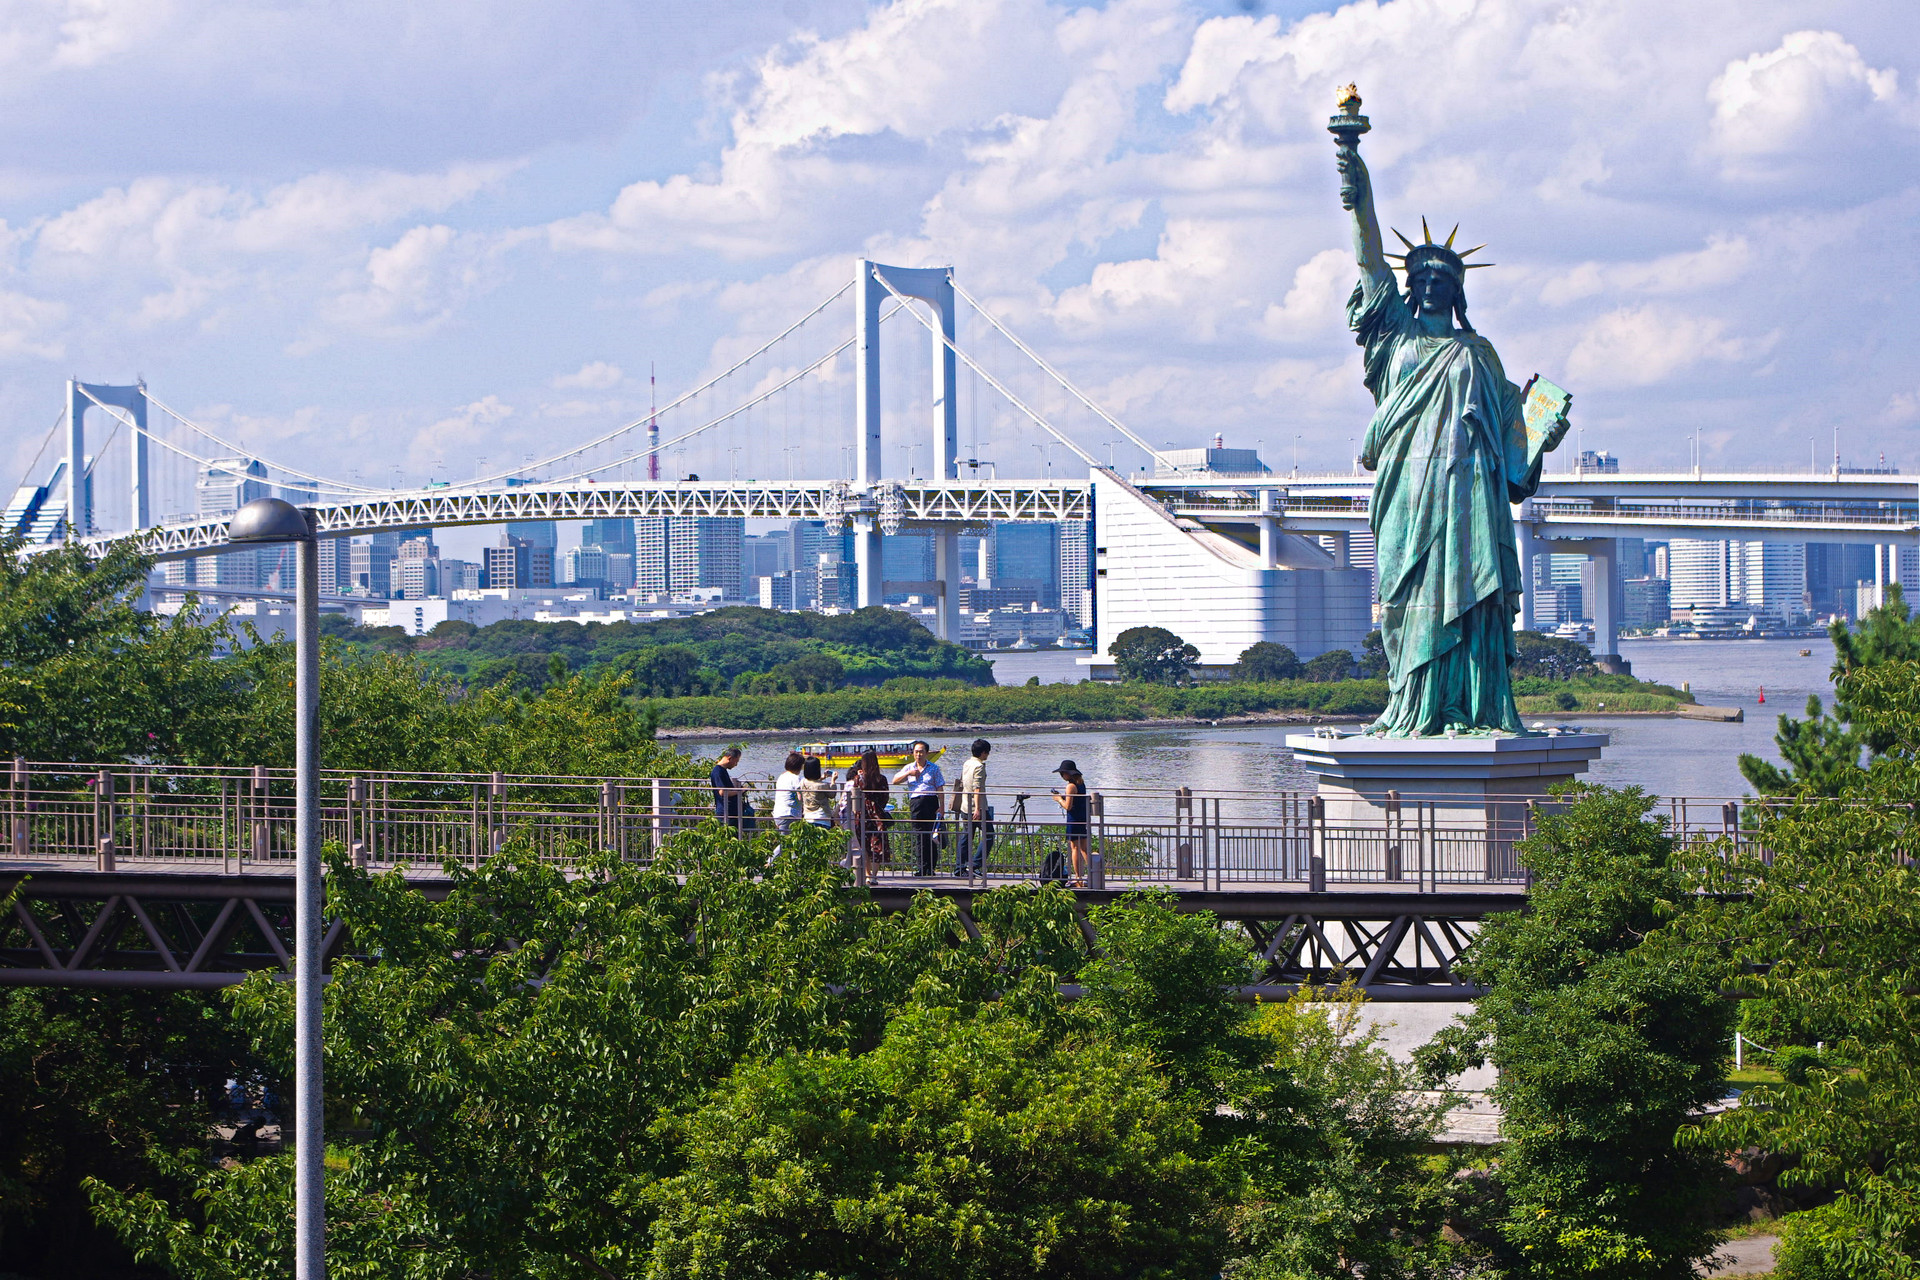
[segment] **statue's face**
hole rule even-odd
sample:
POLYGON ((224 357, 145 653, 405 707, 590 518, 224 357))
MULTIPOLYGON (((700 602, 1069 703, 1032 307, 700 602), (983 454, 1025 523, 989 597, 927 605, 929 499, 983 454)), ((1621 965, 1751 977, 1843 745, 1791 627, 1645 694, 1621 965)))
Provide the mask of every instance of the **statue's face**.
POLYGON ((1457 298, 1457 287, 1452 277, 1442 270, 1430 269, 1418 272, 1409 285, 1415 310, 1421 314, 1447 315, 1452 312, 1457 298))

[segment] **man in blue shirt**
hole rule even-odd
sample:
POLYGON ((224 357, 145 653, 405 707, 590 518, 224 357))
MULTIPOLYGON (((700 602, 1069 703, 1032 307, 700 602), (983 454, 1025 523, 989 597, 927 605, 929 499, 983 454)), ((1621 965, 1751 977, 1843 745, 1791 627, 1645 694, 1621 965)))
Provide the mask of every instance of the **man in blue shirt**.
POLYGON ((915 838, 918 876, 931 876, 937 873, 935 837, 944 785, 944 778, 937 764, 930 760, 930 744, 923 739, 911 743, 912 760, 893 777, 892 784, 906 786, 915 838))
POLYGON ((710 774, 715 817, 724 824, 731 825, 737 830, 741 827, 744 789, 735 782, 729 770, 740 762, 741 754, 739 748, 729 746, 720 753, 710 774))

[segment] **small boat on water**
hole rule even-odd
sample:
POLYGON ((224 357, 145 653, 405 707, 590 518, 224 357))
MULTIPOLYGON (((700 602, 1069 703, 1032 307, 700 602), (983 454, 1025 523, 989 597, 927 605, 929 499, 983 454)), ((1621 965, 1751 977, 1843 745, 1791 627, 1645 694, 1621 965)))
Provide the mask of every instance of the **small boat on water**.
POLYGON ((1803 648, 1799 650, 1799 656, 1806 657, 1812 655, 1812 650, 1809 648, 1803 648))
MULTIPOLYGON (((898 742, 817 742, 803 744, 797 748, 802 754, 819 758, 823 768, 844 770, 856 764, 863 753, 870 749, 876 753, 879 766, 884 770, 896 770, 903 767, 912 759, 911 740, 898 742)), ((938 762, 946 748, 935 746, 930 749, 929 760, 938 762)))

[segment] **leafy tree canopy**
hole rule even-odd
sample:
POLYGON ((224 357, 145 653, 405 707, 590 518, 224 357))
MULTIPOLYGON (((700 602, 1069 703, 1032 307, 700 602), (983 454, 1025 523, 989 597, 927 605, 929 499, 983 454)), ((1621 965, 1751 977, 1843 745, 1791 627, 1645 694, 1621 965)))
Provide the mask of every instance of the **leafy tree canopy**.
MULTIPOLYGON (((1095 909, 1096 960, 1068 893, 1010 886, 976 898, 971 933, 951 902, 925 896, 890 916, 848 885, 832 835, 796 828, 770 862, 771 837, 749 846, 707 823, 648 869, 607 861, 572 879, 532 859, 459 870, 444 902, 335 861, 328 883, 334 906, 380 964, 342 964, 325 993, 330 1102, 371 1128, 329 1178, 330 1253, 343 1277, 665 1277, 670 1276, 1211 1277, 1233 1267, 1250 1276, 1435 1276, 1449 1250, 1432 1209, 1434 1173, 1416 1158, 1435 1118, 1369 1042, 1307 1002, 1274 1016, 1232 1002, 1227 987, 1249 975, 1247 943, 1210 917, 1146 896, 1095 909), (1374 1186, 1365 1202, 1299 1215, 1295 1201, 1360 1182, 1374 1186), (1062 984, 1078 978, 1086 997, 1068 1001, 1062 984)), ((284 1276, 291 1251, 288 1162, 278 1156, 233 1168, 180 1170, 185 1182, 128 1191, 93 1182, 98 1211, 138 1253, 188 1280, 284 1276)), ((233 998, 262 1055, 284 1060, 292 1010, 285 985, 256 978, 233 998)))
POLYGON ((639 692, 662 696, 727 692, 740 677, 781 672, 763 692, 805 691, 849 684, 872 687, 895 675, 953 678, 980 685, 993 684, 991 665, 959 646, 939 640, 918 621, 898 611, 875 606, 835 616, 735 606, 687 618, 642 622, 591 623, 504 621, 481 627, 449 621, 423 637, 408 637, 397 628, 356 628, 342 621, 332 624, 336 635, 360 649, 418 653, 432 669, 473 688, 511 678, 536 691, 548 681, 548 657, 560 655, 569 673, 633 672, 639 692), (840 664, 836 674, 826 660, 840 664))
POLYGON ((1304 678, 1318 682, 1328 682, 1348 679, 1354 677, 1356 664, 1351 651, 1343 649, 1335 649, 1323 652, 1307 662, 1304 668, 1304 678))
POLYGON ((1170 685, 1185 684, 1189 677, 1187 669, 1201 657, 1198 649, 1164 628, 1144 626, 1125 629, 1112 641, 1108 652, 1114 659, 1121 678, 1126 681, 1170 685))
POLYGON ((1274 642, 1260 641, 1241 652, 1235 668, 1235 677, 1242 680, 1259 681, 1291 680, 1301 678, 1304 666, 1291 648, 1274 642))
POLYGON ((244 705, 247 690, 217 658, 236 639, 225 625, 203 626, 188 617, 164 617, 137 608, 152 562, 121 543, 96 560, 82 548, 66 547, 25 555, 18 535, 0 539, 0 756, 22 755, 31 759, 96 761, 139 757, 173 759, 200 757, 219 749, 228 719, 244 705))
POLYGON ((1676 1134, 1706 1105, 1721 1098, 1732 1012, 1719 990, 1728 970, 1712 948, 1691 947, 1673 922, 1694 909, 1693 883, 1649 797, 1632 789, 1587 794, 1563 813, 1545 815, 1520 852, 1535 879, 1526 911, 1497 915, 1484 924, 1459 972, 1490 989, 1460 1026, 1446 1030, 1420 1055, 1437 1078, 1489 1061, 1500 1071, 1492 1094, 1501 1108, 1504 1145, 1496 1176, 1505 1204, 1495 1217, 1491 1274, 1536 1280, 1604 1275, 1622 1280, 1684 1280, 1717 1243, 1706 1212, 1718 1190, 1714 1153, 1675 1145, 1676 1134))
POLYGON ((1533 676, 1564 680, 1594 674, 1597 670, 1589 647, 1573 640, 1531 631, 1517 631, 1515 635, 1518 654, 1512 668, 1514 676, 1533 676))
POLYGON ((1887 682, 1878 672, 1889 664, 1910 664, 1920 660, 1920 617, 1913 616, 1897 584, 1889 584, 1885 602, 1868 613, 1855 630, 1843 619, 1834 619, 1830 631, 1835 647, 1833 711, 1826 712, 1818 695, 1809 696, 1805 721, 1781 715, 1775 739, 1786 765, 1784 769, 1749 753, 1741 755, 1740 768, 1746 779, 1763 793, 1836 796, 1861 782, 1863 751, 1873 757, 1897 750, 1911 750, 1914 744, 1901 718, 1875 714, 1889 694, 1904 686, 1900 677, 1887 682))

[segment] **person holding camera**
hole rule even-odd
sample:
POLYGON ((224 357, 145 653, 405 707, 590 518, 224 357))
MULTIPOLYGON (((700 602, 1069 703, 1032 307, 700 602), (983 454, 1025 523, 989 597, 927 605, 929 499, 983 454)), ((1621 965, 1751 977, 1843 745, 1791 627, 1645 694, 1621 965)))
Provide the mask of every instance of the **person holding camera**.
POLYGON ((1063 760, 1056 770, 1066 784, 1064 789, 1052 789, 1053 796, 1065 812, 1066 820, 1065 836, 1072 864, 1072 887, 1085 887, 1087 871, 1090 860, 1090 834, 1088 789, 1084 778, 1073 760, 1063 760))
POLYGON ((930 759, 931 745, 923 739, 911 743, 912 760, 892 778, 894 785, 904 785, 907 790, 909 812, 915 836, 916 875, 929 876, 937 874, 935 836, 939 820, 940 803, 945 781, 939 766, 930 759))

